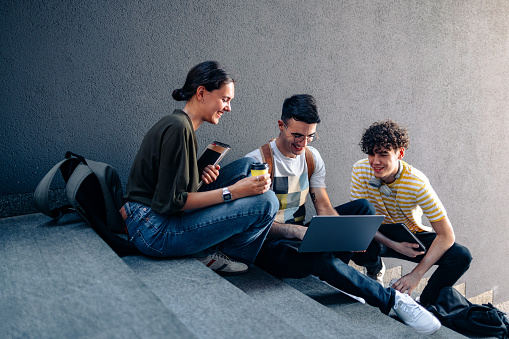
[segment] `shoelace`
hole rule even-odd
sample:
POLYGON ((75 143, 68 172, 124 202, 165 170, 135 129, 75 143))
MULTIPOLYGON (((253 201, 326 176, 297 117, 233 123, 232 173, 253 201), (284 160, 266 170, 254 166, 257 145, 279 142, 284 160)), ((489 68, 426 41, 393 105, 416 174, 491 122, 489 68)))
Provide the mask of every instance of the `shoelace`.
POLYGON ((420 307, 417 305, 410 305, 405 303, 401 300, 400 302, 399 300, 399 308, 401 308, 405 310, 407 314, 409 314, 413 319, 417 319, 419 315, 419 313, 421 313, 420 307))
POLYGON ((231 259, 226 255, 221 252, 217 252, 212 256, 217 258, 220 259, 224 259, 227 263, 232 262, 233 264, 234 260, 231 259))

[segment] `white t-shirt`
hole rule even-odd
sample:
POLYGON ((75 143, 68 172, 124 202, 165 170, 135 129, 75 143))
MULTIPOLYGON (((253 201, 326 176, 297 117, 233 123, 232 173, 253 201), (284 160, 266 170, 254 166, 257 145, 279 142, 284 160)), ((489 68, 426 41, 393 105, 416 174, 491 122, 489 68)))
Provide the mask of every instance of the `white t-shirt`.
MULTIPOLYGON (((280 208, 275 220, 276 222, 285 223, 299 223, 305 221, 305 202, 309 191, 309 187, 318 188, 325 188, 325 169, 324 162, 319 153, 313 146, 307 146, 313 155, 315 162, 315 169, 309 181, 308 178, 308 172, 306 160, 304 152, 293 159, 283 155, 278 149, 274 140, 270 142, 271 147, 274 155, 274 179, 271 188, 276 194, 280 203, 280 208)), ((257 161, 262 162, 262 158, 259 148, 245 155, 256 159, 257 161)))

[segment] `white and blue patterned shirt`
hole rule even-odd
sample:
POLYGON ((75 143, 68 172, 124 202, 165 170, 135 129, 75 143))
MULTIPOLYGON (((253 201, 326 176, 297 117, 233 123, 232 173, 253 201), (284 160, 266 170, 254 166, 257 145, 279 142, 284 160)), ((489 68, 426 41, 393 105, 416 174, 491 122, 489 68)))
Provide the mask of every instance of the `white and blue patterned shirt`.
MULTIPOLYGON (((303 223, 305 219, 305 203, 310 187, 317 188, 325 188, 325 168, 324 163, 318 151, 313 147, 307 146, 312 153, 315 161, 315 170, 308 182, 308 174, 307 165, 304 152, 293 159, 283 155, 278 149, 274 140, 270 142, 271 147, 274 155, 274 179, 271 188, 275 193, 280 203, 279 210, 274 221, 281 223, 303 223)), ((245 156, 255 158, 257 161, 262 162, 262 157, 259 149, 256 149, 245 156)))

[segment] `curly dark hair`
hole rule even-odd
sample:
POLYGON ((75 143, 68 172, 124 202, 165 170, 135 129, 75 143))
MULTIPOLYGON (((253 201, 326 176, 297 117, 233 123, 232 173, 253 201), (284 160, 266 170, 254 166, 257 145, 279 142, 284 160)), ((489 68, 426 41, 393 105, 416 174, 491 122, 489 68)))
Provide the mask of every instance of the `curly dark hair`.
POLYGON ((372 124, 368 129, 365 130, 359 145, 365 154, 372 155, 382 149, 392 150, 402 147, 406 149, 409 147, 409 138, 407 129, 401 126, 397 123, 391 120, 386 120, 372 124))

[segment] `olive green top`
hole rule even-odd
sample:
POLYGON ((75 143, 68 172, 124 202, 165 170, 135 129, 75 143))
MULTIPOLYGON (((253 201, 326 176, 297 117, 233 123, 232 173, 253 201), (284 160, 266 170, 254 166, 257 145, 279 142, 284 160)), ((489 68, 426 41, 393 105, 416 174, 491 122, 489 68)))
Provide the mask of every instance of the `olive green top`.
POLYGON ((173 214, 179 212, 186 203, 188 192, 197 192, 199 178, 197 162, 197 142, 195 133, 190 119, 184 111, 178 109, 159 120, 146 134, 139 149, 131 169, 127 185, 126 200, 141 203, 151 207, 156 212, 162 214, 173 214))

